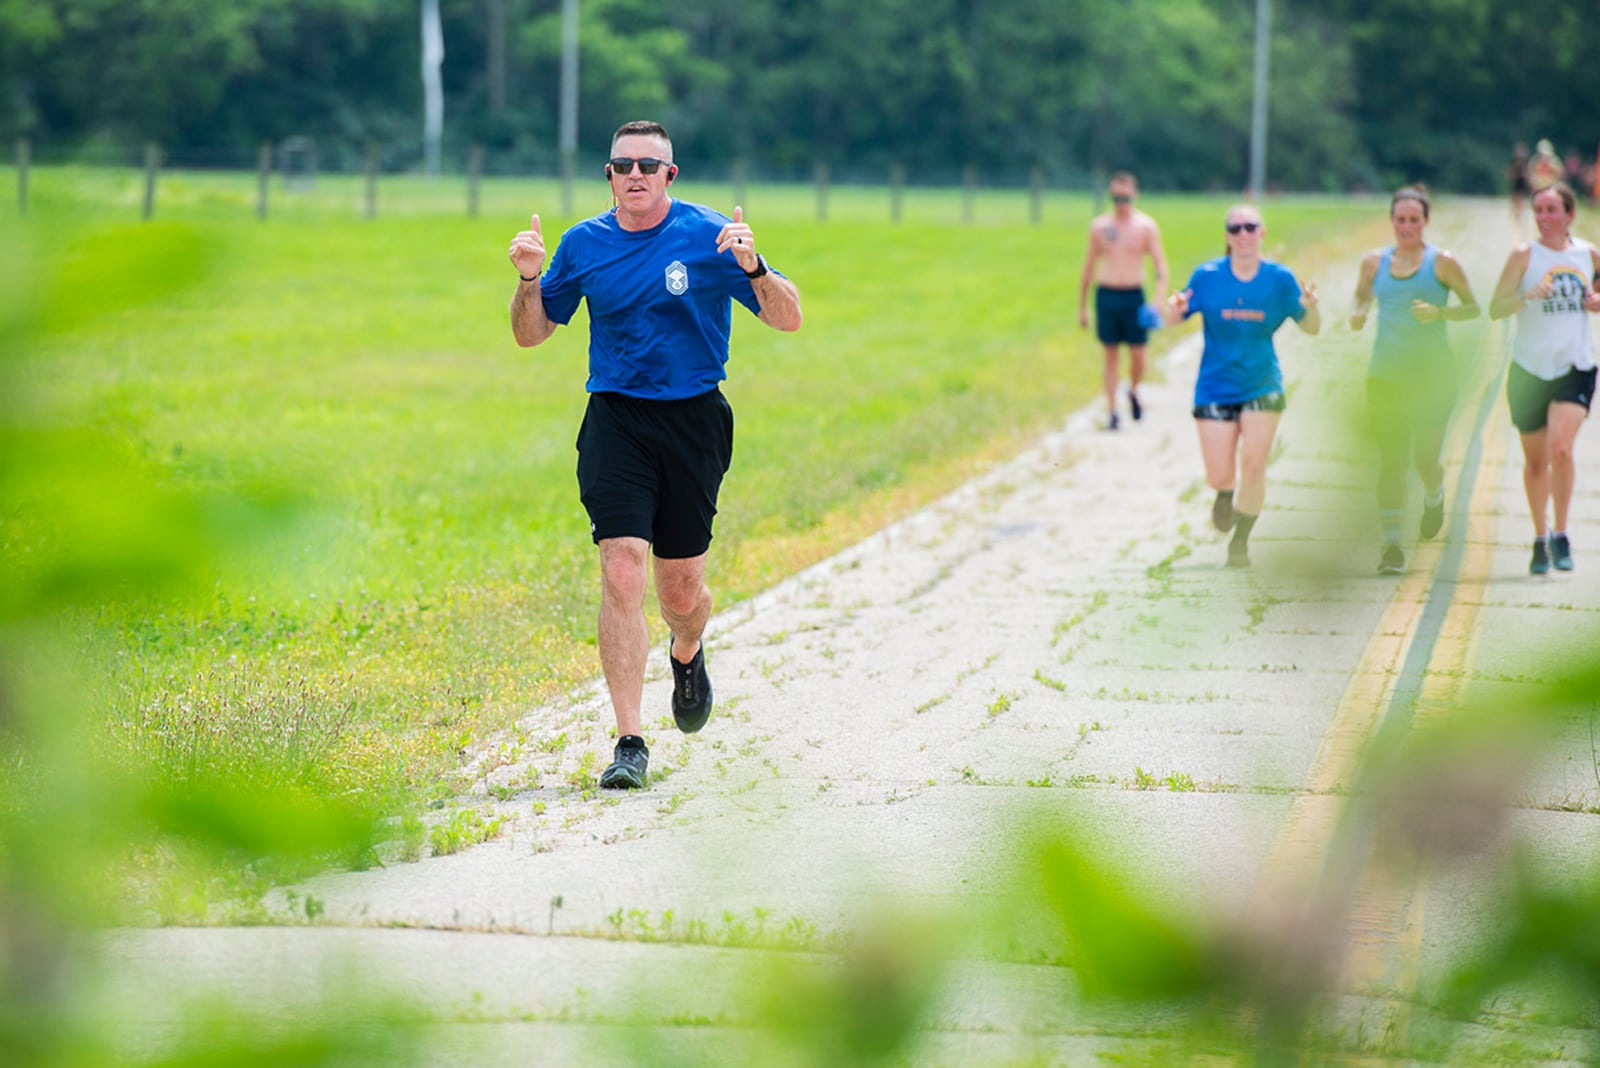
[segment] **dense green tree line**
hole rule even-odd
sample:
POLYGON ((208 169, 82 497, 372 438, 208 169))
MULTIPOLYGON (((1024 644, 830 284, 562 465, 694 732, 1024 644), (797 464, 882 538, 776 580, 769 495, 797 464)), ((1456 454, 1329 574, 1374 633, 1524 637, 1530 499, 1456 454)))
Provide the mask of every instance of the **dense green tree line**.
MULTIPOLYGON (((1245 181, 1255 0, 603 0, 582 0, 580 140, 585 158, 599 158, 610 130, 626 117, 657 116, 673 130, 683 157, 705 171, 747 158, 754 172, 799 177, 822 161, 837 175, 882 177, 892 163, 904 164, 910 181, 952 181, 969 165, 989 181, 1022 180, 1034 166, 1059 185, 1119 166, 1134 166, 1152 187, 1237 188, 1245 181)), ((381 141, 391 165, 411 165, 422 153, 419 12, 410 0, 0 0, 0 86, 6 135, 28 135, 41 145, 134 144, 150 138, 196 162, 249 159, 257 142, 305 133, 334 155, 381 141)), ((1600 131, 1600 26, 1577 5, 1531 8, 1478 0, 1275 0, 1269 179, 1287 189, 1343 189, 1419 178, 1456 189, 1497 188, 1510 144, 1545 137, 1592 158, 1600 131)), ((471 142, 485 143, 500 166, 555 166, 561 34, 561 0, 443 0, 447 134, 453 159, 471 142)))

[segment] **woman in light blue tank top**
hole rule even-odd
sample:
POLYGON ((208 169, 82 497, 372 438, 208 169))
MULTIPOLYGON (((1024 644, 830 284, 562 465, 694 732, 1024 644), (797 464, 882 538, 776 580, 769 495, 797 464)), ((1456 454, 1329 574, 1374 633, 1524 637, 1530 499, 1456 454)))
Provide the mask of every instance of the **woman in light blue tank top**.
POLYGON ((1368 407, 1370 428, 1380 456, 1377 495, 1383 545, 1378 571, 1399 574, 1406 568, 1401 531, 1406 502, 1408 460, 1416 468, 1425 492, 1420 531, 1423 539, 1433 538, 1442 527, 1444 514, 1442 452, 1444 436, 1455 401, 1459 372, 1446 338, 1445 320, 1462 321, 1476 317, 1479 309, 1463 270, 1451 254, 1425 241, 1424 232, 1430 217, 1430 200, 1420 187, 1404 187, 1393 196, 1390 215, 1396 244, 1369 252, 1363 259, 1350 324, 1353 331, 1362 329, 1374 303, 1378 311, 1377 334, 1368 369, 1368 407), (1453 291, 1459 304, 1447 304, 1453 291))

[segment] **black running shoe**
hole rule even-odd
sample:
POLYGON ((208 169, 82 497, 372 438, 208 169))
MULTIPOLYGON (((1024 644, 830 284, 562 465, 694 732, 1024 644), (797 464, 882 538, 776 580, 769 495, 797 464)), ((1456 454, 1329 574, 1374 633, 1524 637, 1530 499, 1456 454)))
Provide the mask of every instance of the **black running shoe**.
POLYGON ((1139 422, 1142 418, 1142 404, 1134 391, 1131 388, 1128 392, 1128 398, 1132 419, 1139 422))
POLYGON ((1378 574, 1402 574, 1405 570, 1405 558, 1402 548, 1396 544, 1390 544, 1384 548, 1378 568, 1378 574))
POLYGON ((1247 545, 1234 544, 1230 543, 1228 550, 1227 567, 1232 568, 1245 568, 1250 566, 1250 562, 1247 545))
POLYGON ((614 751, 614 760, 601 775, 600 787, 610 789, 638 789, 644 787, 647 777, 648 749, 642 737, 635 735, 623 735, 617 742, 614 751))
POLYGON ((1442 527, 1444 515, 1444 503, 1442 497, 1437 505, 1428 504, 1425 499, 1420 524, 1420 534, 1423 539, 1431 539, 1437 535, 1442 527))
POLYGON ((1213 504, 1212 513, 1212 520, 1214 527, 1219 531, 1225 533, 1231 531, 1235 523, 1232 493, 1219 492, 1213 504))
POLYGON ((1550 570, 1551 563, 1544 539, 1534 541, 1532 556, 1529 567, 1530 573, 1538 575, 1545 574, 1550 570))
POLYGON ((1108 419, 1103 428, 1110 431, 1115 431, 1119 429, 1120 424, 1119 415, 1114 411, 1109 414, 1108 419))
POLYGON ((669 643, 669 657, 674 677, 672 704, 673 715, 679 729, 685 733, 696 733, 703 727, 711 714, 713 703, 712 687, 704 663, 704 646, 700 649, 690 663, 682 664, 670 655, 669 643))
POLYGON ((1558 570, 1571 571, 1574 567, 1569 538, 1564 534, 1552 534, 1549 543, 1549 553, 1554 567, 1558 570))

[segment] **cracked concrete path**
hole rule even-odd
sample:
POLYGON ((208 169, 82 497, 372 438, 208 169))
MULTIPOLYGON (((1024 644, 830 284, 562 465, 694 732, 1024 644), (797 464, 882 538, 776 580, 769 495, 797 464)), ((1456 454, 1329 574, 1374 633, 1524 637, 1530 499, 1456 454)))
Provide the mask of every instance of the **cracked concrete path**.
MULTIPOLYGON (((1236 917, 1283 858, 1285 827, 1311 839, 1332 827, 1315 807, 1350 785, 1328 752, 1348 723, 1351 694, 1369 678, 1375 699, 1456 671, 1487 686, 1516 685, 1553 645, 1594 634, 1600 600, 1584 547, 1600 544, 1595 431, 1582 435, 1573 538, 1580 570, 1539 580, 1528 577, 1519 452, 1496 394, 1463 393, 1451 442, 1447 539, 1415 547, 1407 578, 1378 577, 1372 460, 1353 435, 1371 338, 1343 328, 1356 265, 1348 261, 1321 277, 1325 334, 1314 340, 1287 326, 1277 337, 1291 390, 1248 571, 1225 570, 1188 408, 1196 362, 1193 341, 1179 342, 1142 393, 1146 417, 1114 433, 1097 430, 1100 412, 1079 412, 1020 456, 848 550, 713 618, 707 642, 717 710, 702 734, 680 737, 666 714, 649 724, 651 788, 622 796, 581 790, 610 758, 610 712, 599 685, 530 715, 478 751, 472 802, 507 819, 498 839, 453 855, 317 878, 269 902, 289 922, 314 898, 317 922, 273 928, 124 931, 108 935, 115 1004, 148 1005, 150 990, 210 985, 276 1004, 339 965, 386 981, 430 1007, 440 1063, 583 1063, 582 1044, 614 1023, 739 1022, 743 944, 825 949, 884 915, 959 910, 1004 894, 1017 835, 1044 814, 1066 811, 1191 911, 1236 917), (1454 605, 1470 584, 1476 642, 1426 631, 1432 604, 1454 605)), ((1069 1011, 1061 969, 968 962, 938 1007, 929 1060, 953 1063, 1031 1056, 1075 1062, 1122 1041, 1069 1011)), ((1592 755, 1570 750, 1542 765, 1513 820, 1530 840, 1570 858, 1600 835, 1599 803, 1592 755)), ((1511 239, 1499 201, 1451 203, 1438 213, 1431 236, 1458 253, 1484 307, 1511 239)), ((1440 905, 1407 953, 1442 955, 1471 936, 1474 912, 1440 905)), ((1482 321, 1454 331, 1458 351, 1496 368, 1501 355, 1482 321)), ((653 653, 645 707, 666 711, 670 689, 664 649, 653 653)), ((1435 900, 1469 902, 1489 891, 1478 881, 1435 900)), ((144 1010, 139 1031, 157 1043, 162 1020, 144 1010)))

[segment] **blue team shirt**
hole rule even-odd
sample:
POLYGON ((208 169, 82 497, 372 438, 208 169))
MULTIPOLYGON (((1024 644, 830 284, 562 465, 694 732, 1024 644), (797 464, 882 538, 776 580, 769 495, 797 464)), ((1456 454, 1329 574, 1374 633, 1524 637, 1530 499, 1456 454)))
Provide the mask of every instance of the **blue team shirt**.
POLYGON ((1418 323, 1411 309, 1413 300, 1422 300, 1442 308, 1448 300, 1449 290, 1437 277, 1436 265, 1439 248, 1426 242, 1422 260, 1414 273, 1402 279, 1392 275, 1393 246, 1384 249, 1372 285, 1377 311, 1376 337, 1368 371, 1369 377, 1389 379, 1436 368, 1449 354, 1445 324, 1442 319, 1431 323, 1418 323))
POLYGON ((1275 263, 1263 260, 1254 279, 1243 283, 1232 273, 1229 257, 1224 256, 1198 266, 1185 287, 1192 291, 1188 314, 1203 314, 1204 347, 1194 393, 1194 405, 1241 403, 1283 389, 1282 376, 1271 337, 1287 317, 1298 321, 1307 313, 1300 300, 1300 286, 1291 271, 1275 263))
POLYGON ((563 234, 540 285, 546 316, 555 323, 568 324, 580 301, 587 299, 590 329, 588 392, 617 392, 647 400, 674 400, 705 394, 726 377, 733 299, 757 314, 760 306, 751 284, 731 253, 716 251, 717 236, 730 218, 700 205, 674 199, 663 222, 645 231, 622 230, 613 210, 579 223, 563 234))

